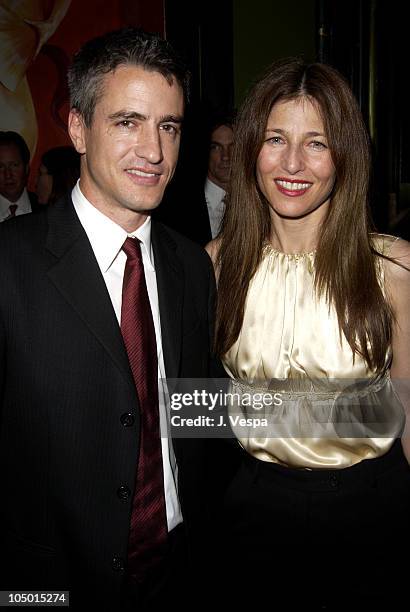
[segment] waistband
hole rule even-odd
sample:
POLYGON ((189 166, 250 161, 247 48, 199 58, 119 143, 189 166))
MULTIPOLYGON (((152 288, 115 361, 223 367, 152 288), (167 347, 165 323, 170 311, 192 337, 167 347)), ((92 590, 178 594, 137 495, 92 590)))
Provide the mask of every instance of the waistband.
POLYGON ((403 453, 400 439, 396 439, 386 455, 371 459, 366 459, 350 467, 339 469, 319 469, 315 470, 290 468, 282 465, 257 459, 241 448, 242 460, 245 469, 249 469, 255 478, 262 478, 266 482, 275 483, 283 487, 291 489, 317 491, 337 491, 342 485, 353 485, 371 481, 385 473, 397 469, 409 470, 410 476, 410 467, 403 453))
POLYGON ((230 382, 232 390, 236 393, 241 394, 257 395, 264 394, 279 394, 282 401, 290 401, 304 399, 316 401, 336 400, 340 398, 346 400, 357 401, 357 399, 366 397, 371 394, 380 392, 385 386, 391 382, 390 371, 386 370, 381 376, 373 380, 335 379, 326 380, 327 384, 338 382, 339 389, 321 389, 323 381, 318 380, 317 388, 315 388, 315 381, 310 379, 300 380, 296 381, 300 385, 306 385, 306 389, 294 390, 296 389, 288 390, 284 387, 281 379, 275 379, 263 381, 256 381, 252 384, 244 380, 232 378, 230 382))

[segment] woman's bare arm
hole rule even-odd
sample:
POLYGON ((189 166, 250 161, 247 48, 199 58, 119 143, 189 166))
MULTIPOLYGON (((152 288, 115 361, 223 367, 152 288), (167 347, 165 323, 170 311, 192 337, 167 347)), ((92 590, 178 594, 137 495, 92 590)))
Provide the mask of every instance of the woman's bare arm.
POLYGON ((403 240, 398 240, 394 244, 389 255, 397 264, 385 260, 386 285, 391 301, 395 317, 393 328, 393 339, 392 343, 393 357, 391 369, 391 376, 394 387, 403 405, 406 416, 406 425, 402 440, 403 449, 410 463, 410 243, 403 240))

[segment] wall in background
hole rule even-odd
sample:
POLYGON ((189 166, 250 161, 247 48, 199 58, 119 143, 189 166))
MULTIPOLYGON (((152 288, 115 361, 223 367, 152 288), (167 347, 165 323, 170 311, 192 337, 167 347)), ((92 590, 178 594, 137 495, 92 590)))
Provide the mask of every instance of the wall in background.
POLYGON ((316 4, 315 0, 294 0, 290 3, 276 2, 269 0, 236 0, 233 4, 233 44, 235 105, 239 105, 250 85, 267 66, 276 59, 288 56, 303 56, 308 62, 315 61, 315 18, 316 4))
POLYGON ((2 12, 2 26, 0 30, 0 106, 1 130, 14 129, 25 137, 32 152, 30 188, 34 186, 41 155, 50 148, 71 143, 67 134, 68 94, 66 78, 67 69, 76 50, 87 40, 111 30, 128 25, 135 25, 164 36, 164 0, 152 0, 148 3, 144 0, 73 0, 23 0, 11 9, 8 0, 0 0, 0 8, 2 12), (34 24, 28 25, 27 20, 34 24))

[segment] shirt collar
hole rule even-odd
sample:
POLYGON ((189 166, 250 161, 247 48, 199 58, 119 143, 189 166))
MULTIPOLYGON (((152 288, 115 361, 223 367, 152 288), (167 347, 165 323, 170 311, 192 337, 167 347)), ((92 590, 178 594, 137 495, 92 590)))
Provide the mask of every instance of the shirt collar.
POLYGON ((6 217, 9 215, 9 208, 11 204, 16 204, 19 210, 19 214, 28 213, 32 212, 31 206, 28 194, 26 187, 19 198, 16 202, 12 202, 7 199, 4 196, 0 195, 0 211, 2 211, 6 217))
POLYGON ((134 237, 141 241, 142 247, 147 257, 146 262, 153 266, 153 260, 151 238, 151 218, 148 216, 144 223, 135 231, 129 234, 121 227, 100 211, 82 194, 80 187, 80 180, 74 187, 72 193, 72 199, 75 210, 91 244, 94 253, 100 268, 103 273, 107 272, 118 255, 127 237, 130 236, 134 237))
POLYGON ((214 183, 208 178, 207 178, 205 182, 205 193, 206 197, 213 201, 222 200, 224 197, 226 193, 223 189, 214 183))

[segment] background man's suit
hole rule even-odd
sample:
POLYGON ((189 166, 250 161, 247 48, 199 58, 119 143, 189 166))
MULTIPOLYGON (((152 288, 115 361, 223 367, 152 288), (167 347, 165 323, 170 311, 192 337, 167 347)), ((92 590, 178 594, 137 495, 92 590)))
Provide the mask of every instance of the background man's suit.
MULTIPOLYGON (((2 493, 0 512, 0 546, 5 567, 0 574, 1 589, 87 588, 90 594, 97 588, 101 597, 120 588, 126 556, 132 495, 125 501, 122 486, 134 490, 138 449, 139 413, 135 388, 121 334, 106 287, 87 237, 72 206, 71 200, 67 198, 39 215, 27 215, 3 224, 0 230, 0 389, 2 400, 0 419, 0 485, 2 493)), ((163 350, 167 377, 207 377, 215 282, 208 257, 199 247, 158 223, 152 223, 152 236, 161 320, 163 350)), ((186 527, 193 532, 201 525, 206 489, 203 478, 205 461, 200 440, 175 440, 174 445, 179 471, 179 493, 186 527)))

